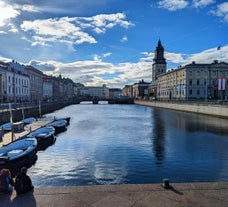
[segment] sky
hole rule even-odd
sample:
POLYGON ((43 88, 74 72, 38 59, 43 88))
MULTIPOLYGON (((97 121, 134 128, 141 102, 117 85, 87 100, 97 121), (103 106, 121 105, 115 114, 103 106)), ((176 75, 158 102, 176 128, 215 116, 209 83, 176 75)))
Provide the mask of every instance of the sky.
POLYGON ((179 66, 188 64, 194 61, 198 63, 211 63, 215 60, 228 62, 228 1, 214 0, 89 0, 0 0, 0 60, 5 62, 14 60, 22 64, 31 65, 49 75, 57 76, 61 74, 65 78, 70 78, 76 83, 80 82, 86 86, 101 86, 105 84, 110 88, 122 88, 126 85, 131 85, 141 80, 151 82, 152 76, 152 66, 155 49, 159 39, 164 47, 168 70, 179 66))

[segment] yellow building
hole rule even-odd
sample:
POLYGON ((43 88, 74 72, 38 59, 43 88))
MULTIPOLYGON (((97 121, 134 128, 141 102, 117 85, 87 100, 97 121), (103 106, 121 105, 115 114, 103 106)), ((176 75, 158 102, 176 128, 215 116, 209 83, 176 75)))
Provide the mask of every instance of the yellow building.
POLYGON ((170 70, 166 73, 159 75, 157 79, 157 99, 164 100, 187 100, 204 99, 206 100, 210 99, 214 99, 227 100, 228 94, 228 63, 223 62, 219 63, 218 61, 214 61, 213 63, 209 64, 196 64, 194 61, 193 63, 170 70))

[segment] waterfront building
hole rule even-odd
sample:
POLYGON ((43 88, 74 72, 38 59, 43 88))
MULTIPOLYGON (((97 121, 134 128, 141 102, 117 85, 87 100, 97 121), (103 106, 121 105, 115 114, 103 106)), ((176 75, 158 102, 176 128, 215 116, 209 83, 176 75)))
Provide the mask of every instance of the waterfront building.
POLYGON ((210 64, 198 64, 193 62, 184 66, 179 66, 178 68, 170 70, 166 73, 158 76, 157 87, 157 98, 161 100, 188 100, 203 99, 207 100, 210 99, 214 99, 227 100, 228 94, 228 63, 215 61, 210 64))
POLYGON ((122 90, 119 88, 110 88, 109 91, 109 96, 110 98, 115 97, 122 95, 122 90))
POLYGON ((2 62, 0 62, 0 103, 2 103, 6 102, 7 99, 6 94, 7 94, 6 91, 7 90, 6 87, 6 73, 8 66, 6 63, 2 62))
POLYGON ((28 72, 25 66, 14 61, 6 63, 2 62, 0 63, 1 73, 0 77, 1 83, 1 90, 0 94, 1 98, 1 102, 23 102, 30 101, 30 84, 28 72))
POLYGON ((97 86, 85 87, 81 89, 81 95, 94 97, 101 98, 109 98, 109 89, 105 84, 101 87, 97 86))
POLYGON ((49 102, 53 101, 53 84, 52 77, 50 76, 45 75, 43 79, 43 101, 49 102))
POLYGON ((63 78, 63 80, 62 80, 65 86, 64 89, 65 99, 66 101, 71 100, 72 100, 73 97, 75 97, 74 90, 74 83, 71 79, 67 78, 63 78))
POLYGON ((122 94, 125 96, 131 97, 132 99, 133 95, 133 86, 131 85, 125 85, 125 86, 122 90, 122 94))
MULTIPOLYGON (((228 94, 228 71, 228 63, 223 62, 219 62, 216 60, 212 63, 205 63, 207 64, 197 63, 193 62, 184 66, 180 66, 174 69, 166 71, 166 61, 164 57, 164 49, 162 45, 160 39, 156 48, 154 57, 152 65, 152 81, 148 89, 148 94, 150 100, 191 100, 202 99, 206 100, 211 99, 227 100, 228 94)), ((135 99, 137 96, 135 93, 134 95, 135 99)))
POLYGON ((43 83, 44 73, 39 70, 29 65, 25 67, 27 69, 30 81, 30 100, 33 102, 42 101, 43 99, 43 83))
POLYGON ((144 80, 140 80, 139 82, 134 84, 132 88, 133 97, 136 98, 144 98, 145 96, 148 97, 149 93, 148 88, 150 84, 150 83, 145 82, 144 80))

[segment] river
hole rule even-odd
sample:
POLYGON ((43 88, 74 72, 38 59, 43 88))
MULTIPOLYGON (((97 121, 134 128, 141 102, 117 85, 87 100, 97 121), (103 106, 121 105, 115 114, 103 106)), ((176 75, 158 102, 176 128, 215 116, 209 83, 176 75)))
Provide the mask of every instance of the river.
POLYGON ((58 134, 55 144, 49 147, 45 150, 37 153, 38 157, 37 161, 29 170, 29 174, 35 187, 69 186, 84 185, 115 184, 161 183, 163 178, 167 178, 174 182, 185 182, 228 181, 228 120, 214 117, 136 105, 110 105, 103 103, 96 105, 89 103, 74 105, 66 107, 49 115, 60 117, 71 116, 71 121, 66 132, 58 134))

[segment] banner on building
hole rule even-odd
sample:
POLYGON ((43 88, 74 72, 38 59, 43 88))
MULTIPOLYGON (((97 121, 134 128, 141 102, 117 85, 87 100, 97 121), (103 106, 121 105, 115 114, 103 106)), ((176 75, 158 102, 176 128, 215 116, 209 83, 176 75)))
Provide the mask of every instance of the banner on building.
POLYGON ((226 86, 226 78, 219 78, 218 81, 218 90, 225 90, 226 86))
POLYGON ((158 94, 161 94, 162 90, 160 85, 159 84, 157 90, 158 94))

